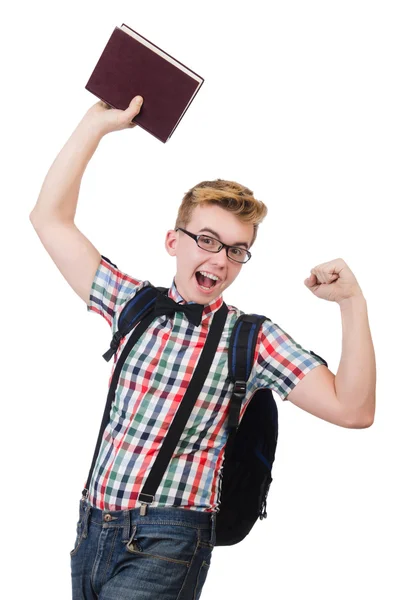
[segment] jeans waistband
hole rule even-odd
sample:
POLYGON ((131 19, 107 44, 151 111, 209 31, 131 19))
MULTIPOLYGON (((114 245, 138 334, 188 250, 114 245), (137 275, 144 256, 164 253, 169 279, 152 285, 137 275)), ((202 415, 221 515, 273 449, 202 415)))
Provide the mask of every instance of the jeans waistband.
POLYGON ((192 527, 201 530, 204 539, 206 537, 209 542, 215 545, 215 533, 216 513, 203 512, 195 510, 170 507, 147 507, 147 511, 145 515, 140 515, 140 508, 121 510, 102 510, 92 506, 84 499, 80 499, 80 518, 83 527, 84 537, 86 537, 89 523, 92 522, 107 528, 121 527, 124 529, 123 538, 127 539, 134 526, 141 524, 146 524, 171 525, 192 527))

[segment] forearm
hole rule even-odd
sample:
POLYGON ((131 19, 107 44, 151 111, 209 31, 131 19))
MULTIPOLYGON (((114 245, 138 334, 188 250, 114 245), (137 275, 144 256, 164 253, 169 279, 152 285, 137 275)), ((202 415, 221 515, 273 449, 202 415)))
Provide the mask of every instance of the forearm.
POLYGON ((366 299, 360 294, 341 301, 340 305, 342 322, 342 354, 335 380, 336 395, 339 401, 345 406, 353 421, 357 419, 370 422, 374 419, 375 407, 376 371, 375 354, 369 325, 366 299))
POLYGON ((74 221, 82 177, 89 162, 98 146, 103 135, 88 120, 83 118, 55 159, 47 174, 42 186, 37 202, 30 215, 32 221, 60 218, 65 221, 74 221))

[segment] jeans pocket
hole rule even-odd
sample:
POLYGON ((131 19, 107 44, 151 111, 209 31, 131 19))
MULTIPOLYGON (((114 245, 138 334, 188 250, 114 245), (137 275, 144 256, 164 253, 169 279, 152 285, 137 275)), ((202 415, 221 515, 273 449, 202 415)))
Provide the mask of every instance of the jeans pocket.
POLYGON ((135 526, 130 539, 126 546, 126 550, 132 554, 137 554, 155 559, 189 566, 195 551, 197 543, 197 534, 195 528, 183 527, 175 525, 157 524, 140 524, 135 526))

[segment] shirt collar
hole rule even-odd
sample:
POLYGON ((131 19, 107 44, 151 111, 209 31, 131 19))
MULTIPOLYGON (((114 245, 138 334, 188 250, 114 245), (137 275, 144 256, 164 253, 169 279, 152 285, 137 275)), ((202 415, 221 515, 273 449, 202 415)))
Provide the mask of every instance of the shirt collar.
MULTIPOLYGON (((213 314, 221 307, 223 303, 223 299, 222 295, 217 296, 211 303, 204 305, 202 319, 202 321, 209 318, 213 314)), ((185 304, 186 302, 180 294, 177 289, 175 282, 175 278, 174 278, 171 286, 168 292, 168 296, 173 300, 178 303, 185 304)))

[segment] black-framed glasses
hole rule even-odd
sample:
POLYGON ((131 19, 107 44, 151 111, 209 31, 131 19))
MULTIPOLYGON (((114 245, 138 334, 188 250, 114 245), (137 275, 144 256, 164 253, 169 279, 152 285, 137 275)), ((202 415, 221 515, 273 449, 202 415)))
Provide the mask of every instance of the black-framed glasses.
POLYGON ((250 252, 244 248, 237 246, 230 246, 221 242, 217 239, 205 234, 194 234, 182 228, 179 227, 174 230, 176 231, 180 230, 193 239, 200 248, 213 253, 218 253, 224 248, 226 248, 226 253, 229 259, 239 263, 246 263, 252 256, 250 252))

